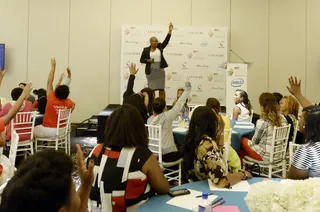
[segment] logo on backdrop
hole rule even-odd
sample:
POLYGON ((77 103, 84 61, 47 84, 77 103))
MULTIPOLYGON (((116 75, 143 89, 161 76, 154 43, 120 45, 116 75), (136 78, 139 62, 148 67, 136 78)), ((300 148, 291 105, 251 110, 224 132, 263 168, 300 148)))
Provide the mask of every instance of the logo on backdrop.
POLYGON ((182 56, 184 54, 180 53, 167 53, 167 56, 182 56))
POLYGON ((228 71, 228 76, 233 76, 234 72, 232 68, 231 67, 228 71))
POLYGON ((226 89, 224 88, 219 86, 217 87, 213 87, 210 89, 214 90, 217 90, 222 91, 226 89))
POLYGON ((139 55, 142 53, 140 52, 124 52, 124 55, 139 55))
POLYGON ((180 45, 190 45, 191 47, 192 43, 188 42, 180 42, 180 45))
POLYGON ((193 55, 192 51, 191 53, 190 51, 187 55, 188 58, 191 59, 192 59, 193 55))
POLYGON ((162 30, 146 30, 146 33, 153 34, 162 34, 162 30))
POLYGON ((232 87, 239 87, 243 85, 244 81, 242 78, 237 78, 233 80, 232 80, 230 84, 231 84, 232 87))
POLYGON ((166 77, 167 81, 170 81, 172 78, 172 73, 170 72, 168 72, 166 77))
POLYGON ((181 69, 184 70, 188 70, 188 66, 187 62, 183 62, 181 65, 181 69))
POLYGON ((199 68, 209 68, 209 65, 203 64, 199 65, 201 64, 197 64, 196 67, 199 68))
POLYGON ((207 78, 210 83, 213 79, 213 74, 210 74, 207 78))
POLYGON ((201 43, 200 44, 201 47, 206 47, 208 44, 209 43, 205 41, 201 43))
POLYGON ((124 30, 125 35, 129 35, 130 33, 130 29, 128 28, 125 29, 127 30, 124 30))
POLYGON ((214 35, 214 31, 212 30, 210 30, 208 34, 208 35, 211 39, 214 35))
POLYGON ((138 44, 138 42, 136 41, 131 41, 127 40, 126 39, 125 44, 138 44))
POLYGON ((198 75, 196 76, 187 76, 187 79, 203 79, 203 76, 198 75))
POLYGON ((202 85, 200 83, 197 87, 197 92, 202 92, 202 85))
POLYGON ((225 48, 224 41, 221 41, 219 44, 219 48, 225 48))
POLYGON ((188 34, 197 35, 202 35, 205 33, 202 31, 189 31, 188 34))
POLYGON ((224 57, 224 54, 208 54, 208 57, 224 57))

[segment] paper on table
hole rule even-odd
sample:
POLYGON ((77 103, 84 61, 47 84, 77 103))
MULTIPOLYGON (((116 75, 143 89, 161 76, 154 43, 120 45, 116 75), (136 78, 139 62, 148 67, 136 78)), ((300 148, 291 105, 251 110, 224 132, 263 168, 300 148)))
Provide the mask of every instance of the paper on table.
POLYGON ((248 182, 246 181, 241 181, 238 183, 234 185, 233 185, 231 189, 223 188, 218 188, 213 185, 211 180, 209 178, 208 181, 209 187, 211 191, 225 191, 242 192, 248 192, 250 188, 250 186, 248 182))
MULTIPOLYGON (((189 195, 178 196, 173 198, 166 203, 168 204, 187 209, 192 210, 195 208, 197 208, 202 201, 202 198, 196 198, 196 196, 201 195, 202 195, 202 192, 197 191, 189 189, 190 193, 189 195)), ((208 200, 212 202, 218 196, 214 195, 209 195, 208 198, 208 200)))
POLYGON ((175 128, 174 127, 173 132, 185 132, 189 130, 186 128, 175 128))
POLYGON ((254 129, 254 126, 252 125, 236 125, 232 128, 245 129, 254 129))
POLYGON ((239 206, 225 206, 222 205, 218 206, 214 208, 212 208, 212 212, 240 212, 239 208, 237 207, 239 206))
POLYGON ((250 122, 242 122, 236 121, 236 123, 235 121, 236 125, 254 125, 250 122))

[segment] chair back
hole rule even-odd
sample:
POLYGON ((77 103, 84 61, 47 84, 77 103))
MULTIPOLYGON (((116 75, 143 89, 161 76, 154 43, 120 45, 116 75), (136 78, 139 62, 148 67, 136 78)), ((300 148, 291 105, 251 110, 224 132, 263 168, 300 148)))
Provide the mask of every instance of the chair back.
POLYGON ((58 113, 57 129, 56 136, 59 137, 67 136, 70 125, 71 111, 71 109, 62 109, 64 110, 59 110, 58 113))
POLYGON ((251 113, 249 121, 251 124, 253 119, 254 110, 251 110, 251 113))
POLYGON ((15 131, 19 136, 19 139, 23 141, 24 140, 33 140, 34 125, 35 125, 36 112, 35 111, 33 112, 21 112, 17 113, 14 119, 12 119, 11 124, 11 140, 13 140, 13 135, 15 131))
POLYGON ((294 153, 294 152, 297 148, 301 146, 300 144, 296 144, 293 142, 289 142, 289 169, 290 167, 291 166, 294 153))
POLYGON ((223 154, 224 160, 226 164, 226 170, 228 170, 229 158, 229 151, 231 144, 231 138, 232 132, 232 128, 228 129, 225 129, 224 132, 224 149, 223 154))
POLYGON ((162 126, 160 125, 145 125, 147 129, 149 142, 148 146, 151 152, 156 155, 158 156, 158 160, 161 165, 162 163, 162 140, 161 142, 162 134, 162 126))
POLYGON ((289 142, 293 142, 294 145, 296 140, 296 139, 299 126, 299 122, 297 119, 294 127, 294 132, 293 133, 292 140, 289 142))
POLYGON ((287 148, 291 125, 289 123, 289 125, 282 127, 274 127, 273 135, 272 140, 271 150, 270 155, 270 163, 272 164, 275 162, 279 162, 280 158, 282 161, 285 160, 286 154, 286 150, 287 148))
POLYGON ((19 134, 14 131, 13 130, 12 136, 10 148, 9 157, 10 164, 9 177, 11 178, 14 174, 15 164, 17 152, 19 140, 19 134))

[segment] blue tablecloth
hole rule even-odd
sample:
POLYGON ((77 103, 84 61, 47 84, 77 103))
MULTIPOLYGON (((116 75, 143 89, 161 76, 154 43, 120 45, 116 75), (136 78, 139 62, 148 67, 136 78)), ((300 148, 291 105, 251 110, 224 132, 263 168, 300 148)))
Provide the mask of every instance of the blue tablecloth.
MULTIPOLYGON (((242 137, 247 137, 245 138, 251 139, 254 134, 255 130, 256 129, 244 129, 234 128, 232 133, 231 140, 231 145, 235 151, 239 154, 240 153, 241 143, 242 137)), ((173 132, 176 144, 177 144, 179 149, 186 141, 186 136, 187 138, 188 131, 184 132, 173 132)), ((235 121, 231 121, 231 127, 233 128, 235 124, 235 121)))
MULTIPOLYGON (((178 207, 167 204, 165 203, 172 198, 168 195, 160 195, 151 198, 136 211, 147 212, 151 211, 154 212, 160 211, 175 212, 179 212, 188 211, 188 210, 178 207)), ((249 210, 245 203, 244 199, 248 192, 240 192, 220 191, 216 191, 215 194, 216 195, 223 198, 225 201, 224 205, 234 205, 238 206, 241 212, 249 212, 249 210)), ((182 185, 173 189, 173 190, 181 188, 185 188, 199 191, 204 192, 211 192, 208 183, 206 179, 205 181, 201 181, 182 185)), ((261 181, 265 178, 253 178, 248 180, 249 184, 253 184, 261 181)), ((272 179, 275 180, 280 181, 280 179, 272 179)))

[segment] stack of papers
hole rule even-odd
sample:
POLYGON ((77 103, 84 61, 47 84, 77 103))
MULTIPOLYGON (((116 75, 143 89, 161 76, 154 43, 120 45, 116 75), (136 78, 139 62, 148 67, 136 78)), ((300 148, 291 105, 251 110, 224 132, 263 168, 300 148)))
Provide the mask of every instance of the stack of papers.
POLYGON ((229 189, 227 188, 219 188, 215 187, 210 179, 208 179, 208 181, 209 187, 211 191, 225 191, 242 192, 248 192, 250 188, 250 186, 248 182, 246 181, 241 181, 238 183, 232 186, 233 187, 229 189))
MULTIPOLYGON (((190 192, 190 194, 181 196, 174 197, 166 203, 168 204, 186 209, 191 210, 198 208, 199 204, 203 203, 202 202, 202 198, 196 198, 196 196, 202 195, 202 192, 197 191, 189 189, 188 189, 190 192)), ((217 198, 217 196, 215 195, 209 195, 208 198, 208 200, 212 202, 213 200, 217 198)))

